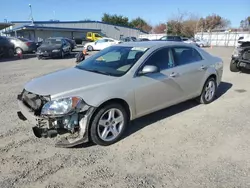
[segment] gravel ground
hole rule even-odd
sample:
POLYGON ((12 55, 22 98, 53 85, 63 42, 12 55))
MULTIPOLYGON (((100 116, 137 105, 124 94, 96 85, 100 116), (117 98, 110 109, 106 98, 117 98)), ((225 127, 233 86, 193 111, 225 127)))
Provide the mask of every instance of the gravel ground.
POLYGON ((81 187, 104 188, 108 187, 123 188, 152 188, 165 187, 194 188, 198 187, 223 188, 250 187, 250 122, 249 118, 250 110, 250 81, 248 73, 230 73, 229 65, 232 48, 213 48, 208 51, 223 58, 225 64, 223 82, 219 88, 217 100, 208 105, 198 105, 192 100, 139 119, 131 123, 124 139, 109 147, 103 147, 92 145, 84 145, 71 149, 54 148, 54 139, 39 139, 34 137, 31 131, 31 126, 17 119, 16 112, 18 108, 16 98, 17 94, 22 90, 24 84, 32 78, 61 69, 74 66, 74 59, 70 58, 62 60, 38 60, 30 56, 26 59, 0 62, 0 188, 16 187, 21 188, 34 188, 81 187))

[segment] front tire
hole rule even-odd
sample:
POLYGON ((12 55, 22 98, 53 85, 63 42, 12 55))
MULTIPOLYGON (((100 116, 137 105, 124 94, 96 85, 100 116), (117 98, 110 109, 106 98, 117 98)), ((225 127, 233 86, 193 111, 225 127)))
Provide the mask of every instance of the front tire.
POLYGON ((111 104, 109 104, 102 107, 97 112, 94 116, 91 124, 90 131, 90 136, 92 140, 95 144, 103 146, 107 146, 113 144, 119 140, 122 136, 128 123, 128 115, 126 111, 122 105, 115 103, 111 104))
POLYGON ((205 82, 202 92, 198 99, 198 102, 202 104, 208 104, 210 103, 214 100, 217 89, 217 86, 215 78, 211 77, 205 82))
POLYGON ((63 59, 65 55, 62 49, 61 54, 61 56, 59 56, 63 59))
POLYGON ((14 50, 10 48, 8 51, 8 52, 7 56, 10 57, 14 57, 14 50))
POLYGON ((230 71, 233 72, 239 72, 239 68, 237 66, 237 61, 235 60, 231 60, 230 65, 230 71))

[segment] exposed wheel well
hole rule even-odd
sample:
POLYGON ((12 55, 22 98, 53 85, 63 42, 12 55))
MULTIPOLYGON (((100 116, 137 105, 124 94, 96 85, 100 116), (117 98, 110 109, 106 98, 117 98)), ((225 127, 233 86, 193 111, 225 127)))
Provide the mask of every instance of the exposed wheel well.
POLYGON ((111 99, 105 102, 98 107, 98 109, 108 104, 113 103, 117 103, 123 106, 126 111, 129 118, 130 120, 131 113, 130 115, 130 110, 129 106, 125 100, 117 98, 113 98, 115 99, 111 99))
POLYGON ((210 75, 207 79, 207 80, 211 78, 214 78, 217 84, 217 76, 214 74, 210 75))

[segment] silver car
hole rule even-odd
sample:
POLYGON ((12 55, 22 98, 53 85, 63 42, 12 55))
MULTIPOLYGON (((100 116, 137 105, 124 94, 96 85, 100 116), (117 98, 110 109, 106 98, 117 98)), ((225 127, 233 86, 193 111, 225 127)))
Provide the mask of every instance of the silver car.
POLYGON ((148 42, 139 42, 125 43, 109 47, 88 58, 74 67, 49 74, 35 79, 26 84, 22 93, 18 95, 18 102, 20 109, 18 113, 19 118, 23 120, 28 120, 34 125, 33 130, 34 134, 38 137, 51 137, 68 132, 72 133, 69 137, 65 137, 56 144, 57 147, 71 147, 86 142, 90 140, 99 145, 107 146, 116 142, 121 138, 130 120, 138 118, 159 110, 190 99, 196 99, 203 104, 208 104, 214 100, 216 91, 221 81, 223 70, 223 61, 219 58, 211 55, 198 47, 180 42, 173 42, 152 41, 148 42))
POLYGON ((12 37, 8 37, 9 41, 14 44, 15 49, 15 53, 24 53, 35 52, 37 47, 35 42, 25 38, 18 38, 12 37))

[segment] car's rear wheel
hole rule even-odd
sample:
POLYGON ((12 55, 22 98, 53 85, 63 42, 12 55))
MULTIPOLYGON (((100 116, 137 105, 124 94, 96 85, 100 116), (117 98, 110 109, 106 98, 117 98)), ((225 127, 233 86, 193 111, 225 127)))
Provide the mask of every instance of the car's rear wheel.
POLYGON ((217 86, 216 81, 214 77, 210 77, 206 82, 204 85, 202 92, 198 99, 199 102, 203 104, 208 104, 212 102, 214 100, 217 89, 217 86))
POLYGON ((23 52, 24 51, 20 48, 18 46, 15 50, 16 54, 22 54, 23 52))
POLYGON ((90 45, 88 46, 87 47, 88 52, 89 51, 93 51, 93 47, 90 45))
POLYGON ((100 108, 94 116, 91 124, 90 133, 91 138, 94 143, 99 145, 106 146, 110 145, 118 141, 121 137, 128 123, 128 116, 126 111, 123 107, 122 105, 116 103, 112 104, 106 105, 100 108))
POLYGON ((237 65, 237 61, 235 60, 231 60, 230 65, 230 71, 233 72, 239 72, 239 67, 237 65))

